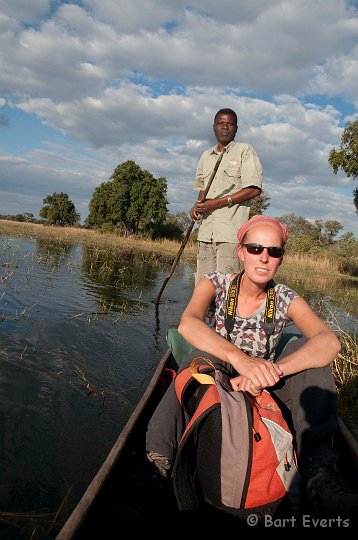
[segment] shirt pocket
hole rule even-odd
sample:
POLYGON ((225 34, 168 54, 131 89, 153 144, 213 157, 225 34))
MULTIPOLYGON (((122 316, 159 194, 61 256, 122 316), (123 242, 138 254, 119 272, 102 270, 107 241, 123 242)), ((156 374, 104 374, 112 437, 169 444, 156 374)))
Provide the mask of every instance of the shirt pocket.
POLYGON ((237 179, 241 178, 241 165, 240 161, 236 160, 230 160, 226 166, 224 170, 225 173, 228 177, 237 179))
POLYGON ((224 186, 232 192, 237 191, 242 188, 241 168, 239 163, 235 161, 236 165, 230 165, 226 166, 223 172, 223 178, 224 186))

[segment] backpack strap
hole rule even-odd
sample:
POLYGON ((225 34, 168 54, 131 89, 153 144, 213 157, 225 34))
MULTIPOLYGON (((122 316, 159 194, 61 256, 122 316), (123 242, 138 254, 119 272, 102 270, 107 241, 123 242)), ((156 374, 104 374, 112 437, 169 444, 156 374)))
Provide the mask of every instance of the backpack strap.
MULTIPOLYGON (((177 374, 174 380, 175 389, 178 400, 181 406, 185 409, 185 396, 188 392, 189 387, 193 386, 194 388, 198 388, 198 383, 201 385, 215 385, 216 383, 214 377, 207 372, 211 372, 215 370, 215 366, 210 359, 198 356, 191 362, 190 366, 177 373, 177 374), (206 363, 204 364, 198 365, 203 361, 206 363)), ((193 393, 195 390, 192 388, 189 390, 193 393)))
POLYGON ((214 366, 208 358, 198 357, 193 360, 190 366, 178 373, 174 381, 175 389, 179 402, 189 417, 186 426, 179 443, 172 476, 174 492, 179 510, 184 511, 191 511, 199 509, 202 496, 203 496, 196 479, 196 472, 197 468, 195 446, 195 431, 200 428, 202 421, 215 409, 220 410, 220 398, 214 378, 208 374, 201 371, 213 371, 214 366), (188 413, 187 402, 194 396, 195 404, 192 414, 188 413), (205 365, 199 365, 200 361, 205 361, 205 365))

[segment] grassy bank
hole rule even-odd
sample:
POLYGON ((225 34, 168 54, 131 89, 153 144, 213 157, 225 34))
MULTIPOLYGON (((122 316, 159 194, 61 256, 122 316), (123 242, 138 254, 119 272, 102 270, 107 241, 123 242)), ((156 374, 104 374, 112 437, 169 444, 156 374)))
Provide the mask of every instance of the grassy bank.
MULTIPOLYGON (((124 237, 111 233, 75 227, 56 227, 39 224, 0 220, 0 234, 31 237, 62 243, 77 243, 105 250, 110 250, 114 252, 127 251, 135 251, 143 253, 149 260, 169 263, 173 262, 182 243, 174 240, 154 240, 141 238, 134 236, 124 237)), ((283 266, 286 275, 293 275, 298 274, 307 276, 317 276, 353 280, 358 282, 358 278, 353 278, 339 272, 339 263, 337 259, 319 256, 293 255, 286 253, 283 266)), ((196 263, 196 243, 188 241, 180 257, 185 261, 196 263)))
MULTIPOLYGON (((167 240, 155 241, 133 237, 124 238, 114 234, 78 228, 45 226, 38 224, 16 222, 0 220, 0 234, 30 237, 61 243, 80 244, 93 247, 95 251, 105 251, 109 256, 133 251, 141 253, 144 259, 159 265, 172 264, 179 251, 181 244, 175 241, 167 240)), ((348 427, 358 440, 358 429, 356 423, 358 411, 358 337, 346 334, 342 329, 336 328, 337 333, 340 337, 342 344, 342 350, 332 365, 338 391, 340 412, 348 427)), ((283 272, 285 276, 298 276, 300 280, 307 281, 316 277, 315 286, 318 277, 322 280, 329 280, 331 289, 335 294, 340 295, 339 285, 334 284, 343 280, 358 281, 350 276, 340 274, 338 261, 319 257, 299 255, 294 256, 287 254, 279 274, 283 272)), ((196 244, 188 242, 181 257, 185 261, 195 264, 196 256, 196 244)), ((346 310, 349 311, 349 301, 353 305, 358 305, 358 288, 352 288, 349 300, 346 304, 346 310)))
MULTIPOLYGON (((19 236, 32 237, 61 243, 76 243, 114 252, 125 252, 132 251, 141 252, 148 260, 171 263, 174 259, 180 247, 180 243, 170 240, 162 240, 154 241, 133 236, 124 237, 108 232, 104 233, 97 230, 91 230, 82 228, 46 226, 39 224, 0 220, 0 234, 19 236)), ((196 245, 192 243, 188 243, 184 251, 182 256, 184 260, 195 262, 196 256, 196 245)))

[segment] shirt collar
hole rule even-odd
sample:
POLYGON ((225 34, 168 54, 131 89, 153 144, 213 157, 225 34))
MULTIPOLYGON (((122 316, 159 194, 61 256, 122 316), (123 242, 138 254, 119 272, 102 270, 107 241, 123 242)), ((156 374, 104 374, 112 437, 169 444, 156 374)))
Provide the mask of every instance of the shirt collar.
MULTIPOLYGON (((220 154, 220 151, 218 150, 218 146, 217 144, 211 148, 211 154, 220 154)), ((237 143, 235 142, 237 141, 233 140, 226 146, 226 150, 224 151, 228 152, 233 145, 237 143)))

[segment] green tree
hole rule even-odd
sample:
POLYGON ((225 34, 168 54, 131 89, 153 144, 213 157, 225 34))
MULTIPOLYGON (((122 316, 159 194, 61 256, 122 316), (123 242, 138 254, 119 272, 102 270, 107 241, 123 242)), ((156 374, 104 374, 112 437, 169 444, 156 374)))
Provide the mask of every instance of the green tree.
POLYGON ((112 219, 110 217, 111 211, 112 186, 111 182, 103 182, 96 188, 94 194, 93 194, 89 204, 89 214, 85 220, 85 225, 92 226, 100 226, 106 223, 111 223, 112 219))
POLYGON ((188 228, 191 223, 191 219, 188 213, 184 211, 180 211, 174 214, 170 213, 167 214, 166 221, 155 228, 155 230, 153 234, 153 238, 164 238, 178 240, 182 240, 184 234, 188 228))
POLYGON ((321 220, 316 220, 312 223, 305 218, 292 213, 277 218, 288 228, 289 234, 295 236, 297 244, 298 238, 300 238, 299 243, 307 247, 307 241, 314 245, 323 247, 333 243, 335 237, 344 226, 338 221, 334 220, 329 220, 325 222, 321 220), (307 239, 305 241, 301 240, 303 236, 307 239))
MULTIPOLYGON (((354 180, 358 179, 358 118, 353 122, 348 122, 342 134, 340 147, 338 150, 334 148, 330 151, 328 161, 334 173, 336 174, 340 168, 346 175, 354 180)), ((356 213, 358 213, 358 188, 355 188, 353 192, 354 197, 353 201, 356 208, 356 213)))
POLYGON ((263 190, 261 194, 251 200, 251 204, 250 209, 249 218, 253 217, 255 215, 262 215, 265 210, 269 207, 270 203, 271 197, 267 195, 263 190))
POLYGON ((151 173, 140 168, 135 162, 129 160, 116 167, 108 182, 104 182, 96 188, 89 205, 89 214, 86 220, 86 225, 93 226, 101 226, 105 224, 122 227, 125 235, 141 232, 152 234, 156 227, 165 221, 167 213, 167 203, 166 196, 167 186, 165 178, 155 179, 151 173))
POLYGON ((310 222, 305 218, 301 216, 291 213, 278 218, 287 228, 290 234, 303 234, 313 238, 317 238, 317 226, 316 226, 310 222))
POLYGON ((328 243, 332 243, 334 237, 343 229, 343 226, 339 221, 335 220, 330 220, 323 223, 322 232, 323 232, 323 236, 327 239, 328 243))
POLYGON ((183 235, 183 230, 180 224, 174 215, 169 213, 164 223, 158 224, 155 228, 153 232, 152 238, 154 239, 163 238, 175 240, 181 240, 183 235))
MULTIPOLYGON (((183 211, 178 211, 180 212, 176 212, 173 216, 173 220, 175 220, 179 227, 182 231, 183 235, 187 230, 188 228, 191 224, 191 220, 190 216, 187 212, 183 211)), ((172 213, 168 215, 172 216, 172 213)))
POLYGON ((80 216, 76 211, 74 203, 70 200, 68 194, 62 193, 55 193, 52 195, 48 195, 43 201, 44 206, 40 209, 39 213, 40 217, 44 219, 51 224, 58 225, 77 225, 80 221, 80 216))

